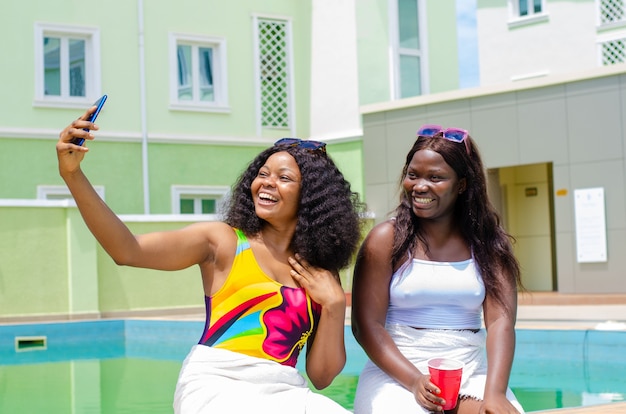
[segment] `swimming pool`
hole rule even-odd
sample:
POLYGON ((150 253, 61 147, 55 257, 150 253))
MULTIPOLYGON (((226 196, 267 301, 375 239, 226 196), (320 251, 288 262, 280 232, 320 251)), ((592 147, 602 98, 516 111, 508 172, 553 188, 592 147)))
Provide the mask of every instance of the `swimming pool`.
MULTIPOLYGON (((204 323, 144 320, 102 320, 61 323, 10 325, 0 325, 0 413, 26 412, 67 413, 152 413, 171 413, 172 396, 181 362, 202 331, 204 323)), ((572 407, 624 400, 626 393, 626 380, 623 374, 626 370, 626 331, 546 330, 523 330, 517 330, 517 349, 510 385, 527 412, 553 408, 572 407)), ((365 355, 346 327, 347 364, 342 373, 324 393, 350 410, 360 370, 365 362, 365 355)), ((302 360, 297 366, 302 370, 302 360)))

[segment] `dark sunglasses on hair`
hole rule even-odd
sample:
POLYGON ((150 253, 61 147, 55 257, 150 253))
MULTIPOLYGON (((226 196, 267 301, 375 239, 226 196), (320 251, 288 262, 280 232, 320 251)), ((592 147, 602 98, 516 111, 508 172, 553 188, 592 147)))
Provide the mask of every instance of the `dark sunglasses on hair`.
POLYGON ((294 146, 306 149, 312 151, 316 151, 318 150, 326 154, 326 143, 318 141, 308 140, 303 140, 296 138, 281 138, 273 144, 276 146, 294 146))
POLYGON ((448 128, 444 129, 442 126, 438 125, 431 124, 427 124, 420 127, 417 132, 417 136, 434 137, 441 132, 441 137, 453 142, 460 143, 464 143, 466 148, 467 153, 469 156, 470 152, 468 141, 469 134, 466 130, 455 128, 448 128))

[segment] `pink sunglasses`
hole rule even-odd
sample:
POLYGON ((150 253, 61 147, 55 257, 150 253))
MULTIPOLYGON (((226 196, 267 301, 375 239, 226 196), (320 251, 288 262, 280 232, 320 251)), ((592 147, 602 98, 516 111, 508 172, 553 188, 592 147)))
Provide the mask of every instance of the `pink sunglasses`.
POLYGON ((467 153, 469 156, 470 152, 468 141, 469 134, 466 130, 455 128, 448 128, 444 129, 442 126, 433 124, 425 124, 418 129, 417 133, 418 139, 420 136, 431 137, 435 137, 437 134, 442 133, 442 137, 450 141, 458 143, 464 143, 466 148, 467 153))

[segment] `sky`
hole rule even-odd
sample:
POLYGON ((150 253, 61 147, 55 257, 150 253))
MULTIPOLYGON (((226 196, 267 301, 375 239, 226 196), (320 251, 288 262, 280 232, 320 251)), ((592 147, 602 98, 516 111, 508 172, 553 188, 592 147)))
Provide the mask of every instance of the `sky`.
POLYGON ((456 0, 457 20, 458 25, 457 30, 458 40, 459 80, 461 89, 479 86, 480 81, 479 72, 478 46, 476 20, 476 14, 477 0, 456 0))

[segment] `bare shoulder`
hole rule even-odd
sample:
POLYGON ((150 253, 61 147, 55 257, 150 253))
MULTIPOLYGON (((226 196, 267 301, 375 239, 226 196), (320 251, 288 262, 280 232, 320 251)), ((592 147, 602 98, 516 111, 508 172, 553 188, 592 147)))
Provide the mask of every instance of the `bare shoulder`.
POLYGON ((353 285, 353 307, 359 307, 363 308, 372 305, 371 299, 375 297, 381 302, 377 302, 381 307, 377 310, 382 314, 386 312, 387 302, 388 286, 393 273, 392 258, 394 231, 394 223, 391 219, 375 225, 365 239, 358 254, 354 270, 353 285), (364 302, 360 299, 370 298, 364 302))
POLYGON ((373 227, 369 233, 366 239, 366 244, 372 244, 376 245, 380 243, 393 243, 394 231, 394 220, 387 220, 380 223, 373 227))
POLYGON ((187 226, 184 230, 193 234, 204 238, 211 244, 216 246, 222 244, 223 242, 234 241, 236 242, 237 238, 235 231, 231 226, 223 222, 216 221, 214 222, 198 222, 187 226))
POLYGON ((231 226, 223 222, 219 221, 212 221, 210 222, 197 222, 190 225, 186 227, 189 231, 210 234, 219 234, 224 235, 227 233, 232 233, 234 236, 234 231, 231 226))
POLYGON ((359 255, 361 259, 371 259, 377 261, 385 261, 388 263, 391 258, 393 245, 394 233, 394 223, 391 219, 378 224, 372 228, 365 239, 361 247, 359 255))
POLYGON ((238 238, 233 228, 229 225, 223 222, 197 222, 186 227, 184 230, 190 232, 190 237, 195 238, 202 238, 208 249, 205 261, 221 267, 227 266, 235 255, 238 238))

